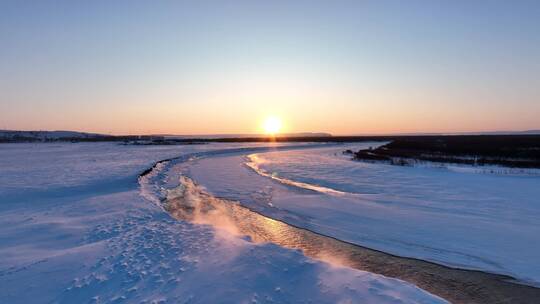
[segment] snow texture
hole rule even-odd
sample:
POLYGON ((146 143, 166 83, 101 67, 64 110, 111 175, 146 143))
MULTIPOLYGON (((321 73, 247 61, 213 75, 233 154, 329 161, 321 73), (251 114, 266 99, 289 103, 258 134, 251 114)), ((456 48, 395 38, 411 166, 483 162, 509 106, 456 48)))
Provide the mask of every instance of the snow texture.
POLYGON ((253 209, 275 218, 336 238, 398 255, 419 258, 457 267, 510 275, 526 283, 534 285, 540 284, 540 241, 540 178, 536 176, 518 176, 475 173, 469 170, 427 167, 406 167, 351 161, 350 157, 342 154, 345 149, 356 150, 378 145, 376 143, 323 147, 291 151, 279 151, 215 157, 191 162, 188 175, 214 195, 239 201, 253 209))
POLYGON ((197 225, 172 219, 160 206, 159 195, 163 187, 174 184, 174 178, 163 175, 175 161, 161 163, 152 173, 138 181, 138 175, 159 160, 181 156, 187 159, 217 154, 216 150, 244 151, 241 144, 217 144, 193 146, 124 146, 111 143, 89 143, 82 144, 0 144, 0 303, 444 303, 439 299, 408 283, 352 269, 337 267, 307 258, 301 252, 285 249, 272 244, 255 244, 246 239, 203 225, 197 225), (149 179, 160 181, 159 187, 149 183, 149 179))

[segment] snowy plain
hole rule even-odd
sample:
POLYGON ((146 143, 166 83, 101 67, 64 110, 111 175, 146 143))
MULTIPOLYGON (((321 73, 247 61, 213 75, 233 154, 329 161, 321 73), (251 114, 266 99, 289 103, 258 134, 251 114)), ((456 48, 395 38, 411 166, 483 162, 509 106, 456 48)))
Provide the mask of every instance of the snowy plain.
POLYGON ((336 238, 397 255, 418 258, 460 268, 481 270, 501 274, 506 274, 532 285, 540 285, 540 177, 477 173, 473 171, 428 167, 405 167, 352 161, 342 151, 364 149, 378 143, 366 143, 289 151, 279 151, 208 158, 193 162, 189 169, 189 175, 214 195, 238 201, 268 216, 336 238))
MULTIPOLYGON (((0 150, 0 303, 444 303, 440 299, 408 283, 361 271, 330 265, 307 258, 301 252, 285 249, 272 244, 255 244, 245 239, 205 225, 197 225, 172 219, 148 193, 157 189, 145 189, 138 179, 138 175, 159 160, 213 150, 237 149, 243 146, 236 144, 222 144, 179 146, 125 146, 112 143, 62 144, 1 144, 0 150)), ((211 170, 213 175, 219 166, 211 170)))

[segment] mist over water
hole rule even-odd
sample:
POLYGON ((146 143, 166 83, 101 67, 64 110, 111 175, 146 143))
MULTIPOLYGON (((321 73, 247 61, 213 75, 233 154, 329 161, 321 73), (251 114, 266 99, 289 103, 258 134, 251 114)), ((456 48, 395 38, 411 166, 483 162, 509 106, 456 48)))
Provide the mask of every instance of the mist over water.
POLYGON ((302 250, 305 255, 335 265, 353 267, 353 263, 347 258, 347 250, 336 245, 336 241, 313 233, 307 230, 297 228, 254 212, 236 202, 215 197, 207 193, 190 179, 181 175, 179 187, 168 191, 165 205, 170 214, 177 219, 184 220, 199 224, 206 224, 239 236, 248 236, 250 240, 256 243, 270 242, 291 249, 302 250))

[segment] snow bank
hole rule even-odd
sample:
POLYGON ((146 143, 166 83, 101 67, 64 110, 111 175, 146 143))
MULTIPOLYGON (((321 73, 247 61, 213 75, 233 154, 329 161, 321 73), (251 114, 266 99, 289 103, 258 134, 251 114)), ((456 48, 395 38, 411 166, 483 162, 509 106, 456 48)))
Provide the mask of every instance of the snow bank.
POLYGON ((508 176, 465 173, 435 168, 405 167, 351 161, 340 152, 349 147, 336 147, 260 153, 248 160, 242 155, 214 158, 193 162, 189 169, 190 176, 214 195, 242 202, 253 209, 278 219, 347 241, 398 255, 419 258, 453 266, 510 275, 530 284, 540 284, 540 266, 537 262, 540 252, 538 237, 540 233, 540 180, 533 176, 508 176), (251 170, 255 165, 249 163, 256 161, 255 171, 251 170))
POLYGON ((278 303, 439 303, 443 301, 407 283, 356 270, 335 267, 306 258, 299 252, 284 249, 271 244, 258 245, 208 226, 177 221, 168 216, 159 205, 159 193, 171 181, 159 171, 146 179, 160 180, 156 188, 142 180, 148 187, 139 190, 138 175, 158 160, 183 155, 200 155, 203 151, 229 148, 239 150, 243 145, 169 146, 125 146, 110 144, 93 143, 89 144, 33 144, 0 145, 0 254, 0 303, 278 303), (158 199, 152 203, 144 197, 158 199))

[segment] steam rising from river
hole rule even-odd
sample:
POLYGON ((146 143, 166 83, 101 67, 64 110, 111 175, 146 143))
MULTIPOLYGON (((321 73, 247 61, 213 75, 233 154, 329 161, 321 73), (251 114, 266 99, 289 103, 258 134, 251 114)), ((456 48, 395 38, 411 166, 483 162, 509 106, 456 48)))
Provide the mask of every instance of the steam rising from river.
POLYGON ((165 206, 171 215, 177 219, 186 220, 194 223, 211 225, 216 228, 238 236, 247 236, 254 242, 259 243, 272 242, 284 247, 301 250, 308 256, 339 266, 350 266, 351 262, 347 259, 346 254, 330 242, 325 241, 325 238, 306 230, 297 228, 284 223, 261 215, 246 208, 235 202, 215 197, 207 193, 190 179, 181 175, 179 187, 168 191, 165 206))

